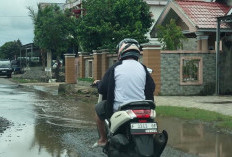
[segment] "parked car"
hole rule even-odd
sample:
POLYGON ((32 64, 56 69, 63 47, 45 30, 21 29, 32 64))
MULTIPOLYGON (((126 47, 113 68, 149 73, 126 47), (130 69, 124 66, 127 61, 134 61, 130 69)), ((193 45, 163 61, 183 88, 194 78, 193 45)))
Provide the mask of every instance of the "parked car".
POLYGON ((11 66, 14 73, 15 74, 21 73, 21 70, 19 61, 16 60, 12 60, 11 62, 11 66))
POLYGON ((12 69, 10 60, 0 60, 0 76, 8 76, 6 77, 11 78, 12 72, 13 70, 12 69))

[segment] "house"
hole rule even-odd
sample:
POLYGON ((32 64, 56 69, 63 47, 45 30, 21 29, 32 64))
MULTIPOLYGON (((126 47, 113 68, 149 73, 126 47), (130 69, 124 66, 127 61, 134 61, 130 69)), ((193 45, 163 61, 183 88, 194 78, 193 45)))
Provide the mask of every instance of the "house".
MULTIPOLYGON (((169 23, 170 19, 175 19, 177 24, 182 28, 182 32, 188 37, 190 42, 194 45, 194 47, 186 47, 186 49, 190 50, 195 50, 207 52, 209 50, 215 50, 215 44, 217 21, 216 17, 224 16, 231 8, 225 4, 216 2, 194 1, 170 1, 161 15, 157 21, 155 25, 161 24, 162 25, 169 23), (194 43, 196 40, 196 46, 194 43)), ((231 27, 225 24, 220 28, 222 28, 221 32, 232 32, 231 27)), ((152 37, 156 36, 155 33, 155 27, 153 27, 151 34, 152 37)))
MULTIPOLYGON (((166 6, 156 23, 151 32, 151 37, 156 37, 156 32, 157 30, 155 26, 159 24, 162 25, 169 23, 170 19, 175 19, 177 25, 181 27, 183 33, 189 39, 184 44, 183 50, 171 51, 160 51, 160 69, 156 69, 160 72, 160 86, 159 93, 165 95, 200 95, 213 94, 217 85, 217 75, 216 69, 223 70, 226 66, 231 68, 232 63, 227 58, 231 56, 231 51, 226 52, 222 50, 222 41, 220 47, 221 51, 220 55, 221 61, 227 61, 225 62, 220 62, 220 66, 216 64, 216 50, 215 43, 216 39, 217 17, 224 16, 231 12, 231 7, 224 3, 220 3, 216 1, 204 0, 206 1, 198 0, 186 0, 184 1, 179 0, 175 1, 170 1, 166 6)), ((232 87, 231 83, 227 83, 222 79, 229 75, 228 79, 232 79, 232 70, 225 70, 220 72, 220 79, 219 84, 223 84, 219 90, 221 94, 232 93, 232 87)), ((221 38, 225 38, 227 36, 231 36, 232 31, 230 23, 221 23, 221 38)))
POLYGON ((27 43, 29 44, 22 45, 20 49, 20 56, 17 56, 16 60, 19 61, 20 65, 20 68, 23 68, 31 66, 35 66, 39 64, 40 61, 41 63, 41 53, 38 47, 35 46, 34 43, 27 43))
POLYGON ((83 11, 82 6, 82 1, 84 0, 66 0, 66 2, 64 4, 64 10, 67 9, 71 9, 76 18, 78 18, 82 15, 83 11))

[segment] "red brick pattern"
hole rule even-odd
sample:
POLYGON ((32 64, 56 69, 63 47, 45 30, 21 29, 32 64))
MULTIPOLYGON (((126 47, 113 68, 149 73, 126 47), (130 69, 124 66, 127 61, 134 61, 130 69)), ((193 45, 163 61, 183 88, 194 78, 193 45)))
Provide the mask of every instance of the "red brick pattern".
POLYGON ((65 56, 65 82, 69 84, 73 84, 76 83, 76 76, 75 78, 76 74, 75 60, 75 56, 65 56))
POLYGON ((78 71, 79 69, 79 74, 80 78, 84 78, 85 76, 85 63, 84 56, 79 56, 79 67, 78 71))
POLYGON ((102 77, 102 72, 101 68, 102 68, 101 64, 102 60, 102 54, 99 54, 97 53, 92 56, 94 57, 93 64, 93 69, 94 67, 93 72, 93 78, 96 80, 100 80, 102 77))
POLYGON ((101 72, 102 70, 102 76, 100 77, 103 77, 108 68, 108 62, 107 53, 103 53, 102 56, 102 67, 101 72))
POLYGON ((160 54, 161 56, 160 51, 160 49, 144 49, 143 52, 143 64, 147 66, 147 67, 152 69, 154 71, 151 74, 152 77, 155 82, 156 86, 155 93, 153 94, 158 95, 160 93, 161 87, 161 63, 160 56, 161 58, 160 54))

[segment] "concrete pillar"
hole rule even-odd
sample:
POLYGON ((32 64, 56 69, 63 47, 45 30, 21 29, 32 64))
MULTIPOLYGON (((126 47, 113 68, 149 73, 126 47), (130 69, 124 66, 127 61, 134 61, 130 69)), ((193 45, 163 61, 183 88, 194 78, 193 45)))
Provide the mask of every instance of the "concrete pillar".
POLYGON ((75 54, 65 54, 65 82, 68 84, 75 84, 77 82, 76 78, 76 74, 75 59, 75 54))
POLYGON ((85 76, 85 63, 84 56, 80 54, 79 57, 79 64, 80 62, 79 66, 80 64, 79 69, 79 76, 80 78, 84 78, 85 76))
POLYGON ((201 36, 204 35, 202 32, 197 32, 195 33, 197 37, 197 50, 200 51, 202 50, 202 47, 201 36))
POLYGON ((100 80, 102 77, 102 65, 101 67, 102 61, 102 55, 101 53, 97 53, 95 50, 93 54, 94 59, 93 64, 93 78, 96 80, 100 80))
POLYGON ((198 35, 197 40, 197 51, 201 51, 202 47, 202 46, 201 43, 202 45, 200 37, 198 35))
POLYGON ((208 48, 208 36, 201 36, 201 40, 202 44, 201 43, 202 47, 202 52, 208 52, 209 51, 208 48))
POLYGON ((208 36, 206 35, 203 34, 205 33, 199 32, 194 33, 197 35, 197 50, 201 52, 208 52, 209 51, 208 48, 208 36))
POLYGON ((161 89, 161 52, 161 46, 159 45, 144 45, 143 48, 143 64, 147 66, 147 68, 153 69, 151 75, 153 79, 154 80, 156 85, 156 89, 154 94, 157 95, 160 93, 161 89))

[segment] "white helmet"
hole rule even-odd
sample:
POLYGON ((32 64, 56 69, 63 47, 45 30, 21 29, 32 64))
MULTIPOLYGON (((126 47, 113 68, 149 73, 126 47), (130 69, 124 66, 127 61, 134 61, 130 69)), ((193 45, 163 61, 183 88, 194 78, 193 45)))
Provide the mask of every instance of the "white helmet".
POLYGON ((129 57, 133 58, 137 60, 138 60, 138 59, 140 55, 140 49, 141 49, 139 44, 137 40, 129 38, 126 38, 124 39, 118 44, 116 50, 117 48, 118 58, 120 60, 122 60, 129 57))

